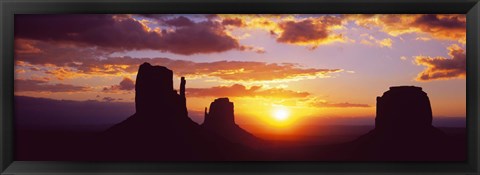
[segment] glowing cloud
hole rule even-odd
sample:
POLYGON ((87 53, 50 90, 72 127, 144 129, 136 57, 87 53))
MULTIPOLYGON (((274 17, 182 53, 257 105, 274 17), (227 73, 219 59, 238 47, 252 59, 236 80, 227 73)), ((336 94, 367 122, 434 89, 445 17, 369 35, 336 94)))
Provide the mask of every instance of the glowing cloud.
POLYGON ((311 94, 307 92, 300 92, 278 88, 273 88, 267 89, 260 86, 253 86, 249 88, 239 84, 235 84, 230 86, 219 86, 208 88, 187 88, 186 90, 187 96, 194 97, 207 97, 205 96, 214 97, 259 97, 282 98, 301 98, 306 97, 311 94))
POLYGON ((343 36, 340 34, 333 34, 331 30, 333 27, 341 25, 341 19, 336 17, 322 16, 323 17, 302 20, 300 21, 286 21, 279 24, 281 31, 277 39, 278 42, 294 44, 312 46, 313 48, 317 47, 322 44, 330 43, 339 41, 343 41, 343 36))
POLYGON ((452 45, 447 48, 449 50, 449 54, 450 58, 438 57, 415 56, 415 63, 418 65, 425 66, 426 68, 423 72, 419 73, 416 79, 418 81, 424 81, 437 80, 457 78, 461 78, 465 77, 466 73, 466 56, 465 52, 462 48, 457 45, 452 45))
POLYGON ((409 33, 429 34, 431 36, 438 39, 454 40, 464 44, 466 39, 466 16, 463 14, 423 14, 415 15, 411 14, 399 15, 383 15, 379 14, 373 15, 344 15, 344 19, 347 21, 353 21, 358 25, 369 29, 378 28, 382 31, 392 36, 398 36, 409 33))
POLYGON ((361 40, 360 43, 365 45, 376 46, 383 48, 383 47, 392 48, 392 43, 393 43, 392 39, 388 38, 382 39, 377 39, 371 35, 367 34, 363 34, 359 36, 363 38, 365 38, 361 40))
POLYGON ((344 35, 335 33, 334 30, 343 28, 342 18, 330 15, 314 15, 307 17, 302 17, 295 15, 218 15, 221 21, 225 22, 225 25, 232 25, 238 27, 252 29, 259 29, 264 30, 274 37, 278 43, 284 43, 296 45, 307 46, 312 49, 314 49, 321 45, 325 45, 337 42, 343 42, 350 41, 344 35))

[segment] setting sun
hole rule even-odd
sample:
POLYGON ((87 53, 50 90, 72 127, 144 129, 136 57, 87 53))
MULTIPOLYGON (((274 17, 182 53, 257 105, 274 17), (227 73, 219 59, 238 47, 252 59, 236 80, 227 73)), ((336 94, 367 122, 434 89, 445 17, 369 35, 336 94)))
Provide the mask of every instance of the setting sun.
POLYGON ((285 109, 276 109, 274 112, 273 116, 276 120, 280 121, 284 121, 284 120, 288 119, 289 115, 289 112, 285 109))

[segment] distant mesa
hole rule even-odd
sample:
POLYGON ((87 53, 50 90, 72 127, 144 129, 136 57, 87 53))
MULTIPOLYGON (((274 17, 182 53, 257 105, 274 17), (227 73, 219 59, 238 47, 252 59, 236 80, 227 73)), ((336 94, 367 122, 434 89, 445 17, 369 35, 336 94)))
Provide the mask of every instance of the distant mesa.
POLYGON ((407 160, 438 160, 445 159, 452 160, 452 155, 448 155, 448 150, 451 149, 451 144, 448 140, 448 137, 441 131, 432 125, 432 111, 429 98, 422 88, 413 86, 399 86, 395 87, 390 87, 390 90, 385 92, 381 97, 377 97, 377 103, 375 123, 375 129, 357 139, 353 144, 358 146, 355 152, 355 156, 361 160, 394 160, 398 161, 407 160))
POLYGON ((207 114, 207 108, 205 108, 205 114, 203 126, 208 127, 227 127, 234 126, 236 125, 234 119, 234 106, 233 102, 230 102, 228 98, 224 97, 226 98, 220 98, 213 100, 215 101, 210 104, 209 112, 207 114))
POLYGON ((207 108, 205 108, 205 113, 204 122, 202 125, 202 127, 209 131, 213 133, 221 136, 232 142, 242 144, 248 146, 252 148, 259 148, 263 146, 265 142, 248 132, 243 129, 235 123, 234 114, 234 103, 229 101, 227 97, 215 99, 210 105, 209 110, 207 114, 207 108))
POLYGON ((376 129, 388 132, 416 132, 426 128, 432 128, 432 111, 429 98, 425 92, 423 92, 421 87, 409 86, 397 86, 395 87, 390 87, 390 90, 384 93, 382 97, 377 97, 377 103, 375 125, 376 129))

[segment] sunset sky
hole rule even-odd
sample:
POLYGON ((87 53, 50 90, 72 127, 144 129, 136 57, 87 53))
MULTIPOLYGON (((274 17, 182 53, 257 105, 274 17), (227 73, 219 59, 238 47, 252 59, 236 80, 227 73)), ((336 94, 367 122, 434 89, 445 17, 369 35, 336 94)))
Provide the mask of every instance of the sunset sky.
POLYGON ((215 98, 228 97, 235 105, 236 123, 257 123, 282 127, 297 122, 307 123, 319 118, 375 117, 376 97, 382 95, 390 86, 413 85, 422 87, 430 98, 434 116, 465 117, 466 109, 465 51, 466 35, 465 15, 437 15, 431 14, 385 15, 180 15, 15 15, 15 95, 79 101, 96 100, 107 103, 116 102, 133 102, 136 73, 140 64, 144 62, 165 66, 174 71, 175 90, 179 88, 180 76, 185 76, 187 81, 187 103, 190 115, 195 121, 203 122, 203 111, 215 98), (279 111, 288 117, 277 118, 279 111))

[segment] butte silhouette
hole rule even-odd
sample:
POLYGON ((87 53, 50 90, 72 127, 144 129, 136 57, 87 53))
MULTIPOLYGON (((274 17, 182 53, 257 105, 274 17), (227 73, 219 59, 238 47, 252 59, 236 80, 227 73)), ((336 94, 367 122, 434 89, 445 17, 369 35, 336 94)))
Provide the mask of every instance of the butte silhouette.
POLYGON ((103 133, 102 138, 103 156, 108 159, 117 160, 212 160, 232 160, 255 159, 251 156, 257 156, 250 147, 255 143, 247 143, 257 140, 254 136, 239 127, 234 123, 233 114, 233 103, 224 98, 215 100, 210 107, 210 113, 202 126, 189 119, 186 103, 185 90, 186 81, 184 77, 181 78, 180 93, 173 89, 173 72, 164 66, 153 66, 148 63, 144 63, 139 67, 135 87, 135 101, 136 113, 125 120, 113 126, 103 133))
POLYGON ((207 108, 205 108, 204 122, 202 125, 202 127, 211 132, 216 133, 223 137, 232 142, 237 143, 243 144, 252 148, 260 148, 266 144, 263 140, 260 139, 248 132, 243 129, 236 124, 234 118, 234 106, 233 102, 230 102, 228 98, 219 98, 210 104, 209 112, 207 114, 207 108))
POLYGON ((448 153, 455 149, 454 145, 442 131, 432 126, 432 111, 429 98, 422 88, 413 86, 399 86, 395 87, 390 87, 390 90, 385 92, 382 97, 377 97, 377 102, 375 124, 375 128, 371 131, 355 140, 352 144, 357 146, 353 153, 355 159, 362 160, 384 160, 399 161, 422 160, 440 160, 444 159, 449 160, 461 159, 462 154, 454 153, 448 153))

